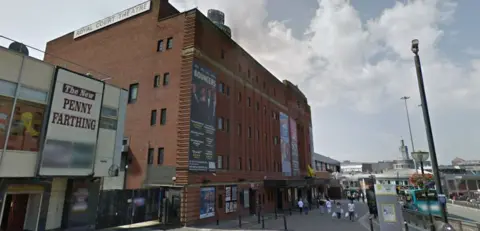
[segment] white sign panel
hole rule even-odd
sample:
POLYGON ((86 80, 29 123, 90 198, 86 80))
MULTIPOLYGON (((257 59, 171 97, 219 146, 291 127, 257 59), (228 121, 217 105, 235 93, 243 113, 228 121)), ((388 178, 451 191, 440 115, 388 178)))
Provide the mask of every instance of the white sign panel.
POLYGON ((45 141, 42 152, 42 158, 39 170, 39 175, 48 176, 86 176, 93 173, 93 166, 95 159, 98 132, 98 128, 104 88, 104 82, 86 77, 76 73, 60 68, 58 68, 52 98, 48 124, 45 141))
POLYGON ((150 10, 151 6, 151 2, 147 0, 147 2, 142 3, 133 7, 120 12, 91 24, 83 27, 79 29, 74 32, 74 39, 78 38, 85 35, 101 29, 108 26, 119 22, 150 10))

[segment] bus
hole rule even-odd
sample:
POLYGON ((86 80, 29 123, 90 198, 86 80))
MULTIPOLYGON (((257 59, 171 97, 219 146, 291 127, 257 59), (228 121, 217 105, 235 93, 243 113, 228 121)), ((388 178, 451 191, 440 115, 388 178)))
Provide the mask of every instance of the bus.
POLYGON ((426 192, 421 189, 415 189, 413 190, 409 190, 405 191, 405 201, 404 206, 406 209, 410 209, 418 212, 424 214, 429 214, 429 211, 433 215, 441 215, 440 206, 437 193, 435 189, 430 189, 426 192), (430 211, 429 209, 430 206, 430 211))

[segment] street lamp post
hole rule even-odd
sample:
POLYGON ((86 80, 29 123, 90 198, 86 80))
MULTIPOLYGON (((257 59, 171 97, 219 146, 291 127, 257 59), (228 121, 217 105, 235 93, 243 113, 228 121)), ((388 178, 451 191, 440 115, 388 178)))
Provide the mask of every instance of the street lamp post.
MULTIPOLYGON (((407 101, 407 100, 411 98, 408 96, 404 96, 399 99, 404 100, 406 113, 408 125, 409 132, 410 136, 412 151, 413 152, 415 151, 413 137, 412 133, 410 120, 408 108, 407 101)), ((408 153, 407 154, 408 156, 408 153)))
MULTIPOLYGON (((424 120, 426 132, 430 154, 431 159, 432 171, 433 171, 437 194, 443 196, 443 189, 441 183, 440 174, 438 169, 438 165, 436 153, 431 125, 428 107, 425 90, 422 71, 421 67, 420 58, 418 54, 419 50, 419 39, 413 39, 411 49, 414 54, 414 58, 419 90, 424 120)), ((440 203, 442 220, 446 223, 448 223, 446 208, 446 203, 440 203)))

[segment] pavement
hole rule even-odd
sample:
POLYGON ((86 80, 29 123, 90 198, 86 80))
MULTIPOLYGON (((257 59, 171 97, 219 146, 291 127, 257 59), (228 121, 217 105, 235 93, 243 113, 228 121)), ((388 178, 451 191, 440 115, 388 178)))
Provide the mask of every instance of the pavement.
POLYGON ((458 219, 468 220, 476 222, 480 222, 480 210, 473 208, 458 205, 452 204, 447 204, 447 211, 451 218, 458 219))
MULTIPOLYGON (((307 214, 309 215, 302 214, 301 216, 298 211, 286 216, 287 230, 290 231, 315 231, 319 230, 336 231, 367 231, 369 229, 359 222, 359 219, 355 221, 350 221, 346 218, 342 217, 342 219, 334 218, 329 214, 322 214, 319 209, 314 209, 307 214)), ((221 221, 219 227, 215 224, 199 227, 185 227, 171 230, 178 231, 220 231, 243 230, 247 231, 250 230, 272 230, 270 231, 278 230, 285 231, 284 224, 283 215, 274 220, 274 217, 269 217, 265 222, 265 228, 263 229, 261 223, 260 225, 254 216, 253 219, 246 221, 242 224, 242 228, 238 228, 238 219, 230 222, 226 221, 221 221), (230 227, 224 227, 230 225, 230 227)), ((367 205, 360 202, 356 204, 357 211, 359 218, 368 213, 367 205)), ((346 211, 347 201, 342 202, 344 211, 346 211)))

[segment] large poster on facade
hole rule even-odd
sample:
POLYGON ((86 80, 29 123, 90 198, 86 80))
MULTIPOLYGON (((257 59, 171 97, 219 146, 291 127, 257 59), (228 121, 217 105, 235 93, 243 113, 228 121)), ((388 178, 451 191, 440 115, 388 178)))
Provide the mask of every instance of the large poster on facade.
POLYGON ((211 217, 215 216, 215 187, 204 187, 200 189, 200 196, 201 194, 200 203, 200 219, 211 217))
POLYGON ((282 171, 283 175, 287 176, 291 176, 292 174, 292 165, 290 151, 290 141, 289 132, 288 117, 289 116, 284 113, 280 112, 279 114, 280 128, 280 142, 281 146, 282 164, 282 171))
POLYGON ((215 73, 195 62, 193 63, 192 82, 190 130, 189 164, 189 170, 194 171, 207 172, 205 171, 215 172, 216 168, 215 142, 216 120, 215 114, 216 110, 216 77, 215 73))
POLYGON ((313 168, 315 168, 315 159, 313 158, 314 156, 314 151, 313 134, 312 125, 310 125, 309 128, 309 132, 310 146, 310 150, 311 166, 313 168))
POLYGON ((299 176, 300 174, 299 161, 298 146, 297 129, 297 125, 294 119, 290 117, 290 121, 291 149, 292 169, 293 176, 299 176))
POLYGON ((104 82, 81 75, 62 68, 58 68, 56 74, 47 126, 46 136, 42 151, 41 160, 39 168, 39 175, 48 176, 64 175, 79 176, 86 176, 92 174, 95 158, 98 133, 98 125, 103 98, 104 82))

